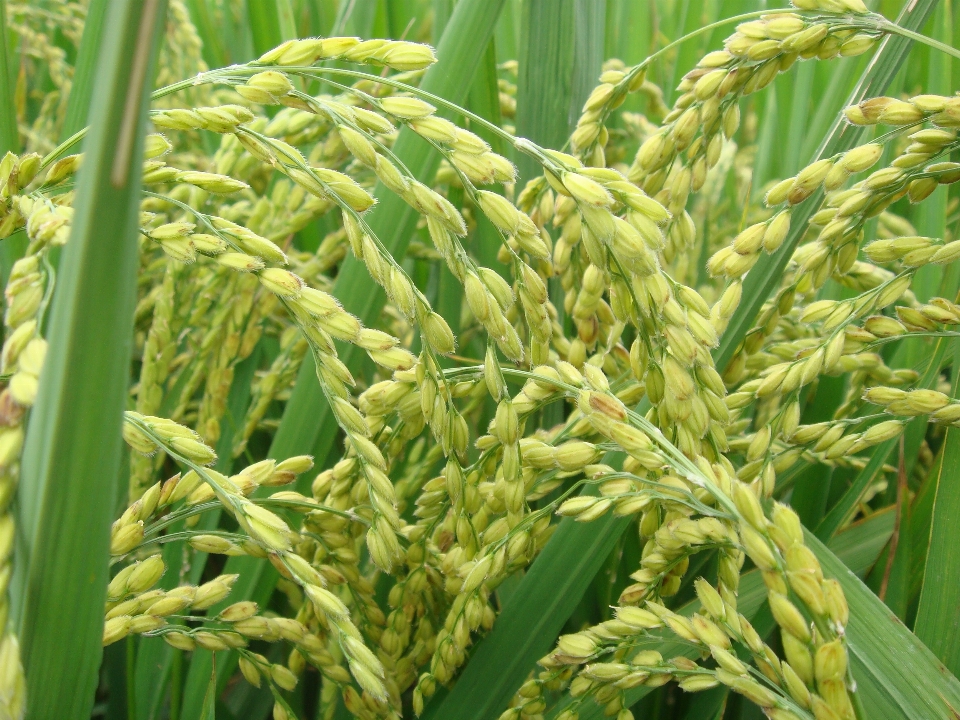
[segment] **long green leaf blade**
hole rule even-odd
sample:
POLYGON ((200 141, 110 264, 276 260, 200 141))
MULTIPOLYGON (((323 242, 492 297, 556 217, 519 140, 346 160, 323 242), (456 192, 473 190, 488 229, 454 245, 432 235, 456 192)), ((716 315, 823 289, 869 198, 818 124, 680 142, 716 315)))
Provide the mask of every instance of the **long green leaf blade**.
MULTIPOLYGON (((15 92, 15 84, 10 74, 10 54, 7 46, 9 34, 6 13, 6 0, 0 0, 0 155, 4 155, 8 152, 18 153, 19 149, 19 133, 16 113, 15 92)), ((23 233, 17 233, 0 243, 0 281, 5 287, 14 262, 22 256, 26 246, 26 239, 23 233)))
MULTIPOLYGON (((603 57, 605 34, 605 0, 565 0, 559 3, 551 0, 531 0, 523 5, 521 21, 521 38, 517 95, 517 135, 530 139, 544 147, 562 148, 574 127, 584 101, 596 83, 603 57)), ((520 187, 542 171, 539 165, 532 157, 522 155, 517 158, 520 187)), ((558 321, 563 324, 564 292, 558 277, 549 280, 550 298, 559 314, 558 321)), ((561 421, 561 408, 555 406, 546 411, 545 422, 550 425, 561 421)))
MULTIPOLYGON (((930 537, 917 616, 913 631, 954 674, 960 673, 960 536, 957 531, 957 519, 960 514, 960 428, 949 427, 945 433, 941 461, 933 479, 935 483, 930 537)), ((960 389, 960 342, 954 348, 953 370, 954 378, 951 395, 955 398, 960 389)))
POLYGON ((894 529, 895 517, 894 507, 888 507, 856 522, 833 537, 829 543, 830 550, 842 558, 845 565, 858 575, 871 568, 876 562, 892 534, 894 529))
POLYGON ((247 0, 247 8, 249 24, 253 37, 254 49, 258 56, 279 45, 285 41, 295 38, 295 29, 292 25, 292 13, 288 0, 247 0))
POLYGON ((209 7, 208 0, 187 0, 186 3, 188 11, 203 44, 202 54, 209 67, 218 67, 227 64, 224 50, 221 39, 216 31, 209 7))
POLYGON ((77 59, 63 127, 61 131, 61 139, 66 139, 86 126, 96 76, 99 68, 98 60, 107 18, 108 0, 91 0, 88 7, 86 20, 77 59))
POLYGON ((19 136, 14 97, 14 85, 10 73, 10 60, 7 46, 8 36, 8 30, 6 6, 6 0, 0 0, 0 153, 17 152, 19 147, 19 136))
POLYGON ((216 715, 217 681, 215 669, 211 674, 203 701, 203 705, 200 717, 200 720, 215 720, 216 715))
POLYGON ((129 375, 138 250, 137 231, 144 127, 156 36, 163 26, 164 0, 148 0, 142 3, 117 3, 110 6, 98 63, 95 95, 103 100, 95 105, 86 146, 86 162, 80 176, 75 217, 53 301, 49 336, 50 348, 41 378, 38 399, 28 425, 20 499, 23 543, 18 561, 19 625, 28 684, 28 716, 32 718, 89 718, 102 650, 103 607, 108 569, 109 532, 121 458, 120 426, 129 375))
MULTIPOLYGON (((596 83, 603 56, 605 2, 594 0, 531 0, 524 5, 521 29, 522 37, 517 96, 517 134, 549 148, 563 147, 578 117, 584 100, 596 83)), ((518 158, 521 185, 541 170, 534 159, 525 155, 518 158)))

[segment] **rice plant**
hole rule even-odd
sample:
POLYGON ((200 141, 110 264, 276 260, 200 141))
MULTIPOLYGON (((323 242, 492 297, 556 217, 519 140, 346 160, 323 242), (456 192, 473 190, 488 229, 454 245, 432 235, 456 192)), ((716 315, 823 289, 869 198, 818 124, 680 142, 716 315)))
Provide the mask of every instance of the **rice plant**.
POLYGON ((0 410, 0 718, 578 720, 593 718, 831 720, 960 718, 960 373, 960 104, 955 0, 795 0, 778 8, 754 0, 142 0, 0 2, 0 280, 5 285, 0 410))

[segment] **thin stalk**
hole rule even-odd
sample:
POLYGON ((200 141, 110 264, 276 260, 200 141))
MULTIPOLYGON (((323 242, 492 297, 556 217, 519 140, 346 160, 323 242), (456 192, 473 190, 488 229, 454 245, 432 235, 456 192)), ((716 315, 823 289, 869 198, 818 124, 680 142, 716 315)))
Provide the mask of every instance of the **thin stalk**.
POLYGON ((886 32, 900 36, 921 43, 938 50, 955 58, 960 60, 960 49, 954 48, 942 42, 917 32, 904 28, 897 24, 884 18, 880 22, 878 27, 886 32))

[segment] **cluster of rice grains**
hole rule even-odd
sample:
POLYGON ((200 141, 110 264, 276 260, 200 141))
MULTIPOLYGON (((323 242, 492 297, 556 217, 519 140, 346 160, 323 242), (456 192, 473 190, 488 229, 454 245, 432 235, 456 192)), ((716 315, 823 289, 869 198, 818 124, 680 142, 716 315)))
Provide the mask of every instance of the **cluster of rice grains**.
MULTIPOLYGON (((873 98, 845 111, 850 123, 892 126, 874 141, 817 162, 769 189, 766 214, 709 258, 709 277, 696 289, 683 283, 699 233, 687 205, 705 186, 740 124, 740 102, 798 61, 865 53, 881 38, 881 24, 856 0, 793 0, 798 12, 763 15, 745 24, 682 79, 676 104, 641 139, 632 165, 606 162, 621 153, 606 123, 631 92, 659 96, 642 65, 610 64, 587 101, 567 153, 546 149, 490 125, 484 129, 541 164, 544 173, 514 194, 514 165, 462 124, 441 117, 415 83, 435 58, 429 47, 408 42, 330 38, 289 41, 250 64, 205 72, 196 35, 176 1, 165 78, 186 67, 201 74, 158 91, 151 119, 158 131, 147 140, 141 219, 141 293, 137 313, 137 379, 123 434, 132 448, 129 506, 112 527, 111 555, 120 566, 106 592, 104 644, 135 634, 160 638, 179 650, 237 650, 245 680, 273 691, 276 720, 293 716, 284 696, 310 666, 322 674, 321 717, 330 717, 341 701, 355 718, 400 718, 406 707, 419 714, 440 685, 453 684, 473 641, 496 622, 498 584, 533 561, 562 515, 586 522, 612 512, 633 519, 644 550, 611 620, 562 638, 513 699, 503 719, 539 718, 558 701, 562 720, 574 720, 586 701, 628 720, 631 689, 676 681, 685 692, 726 685, 778 720, 850 720, 860 715, 843 635, 849 612, 840 585, 824 575, 792 509, 774 500, 778 474, 800 462, 857 465, 857 452, 900 435, 908 418, 925 415, 942 424, 960 423, 960 402, 885 364, 876 350, 883 342, 960 323, 960 306, 942 297, 921 304, 908 289, 919 267, 960 258, 960 241, 920 237, 886 209, 903 196, 919 203, 939 185, 960 181, 960 165, 946 159, 959 145, 960 97, 873 98), (225 469, 276 427, 276 404, 286 401, 302 363, 314 361, 321 389, 344 437, 344 454, 300 490, 272 491, 312 469, 309 456, 254 462, 235 474, 225 469), (389 251, 368 220, 375 186, 397 196, 420 216, 421 255, 445 264, 466 298, 461 343, 404 264, 389 251), (790 237, 792 207, 819 202, 777 290, 727 367, 717 368, 711 354, 741 301, 741 276, 790 237), (202 566, 206 554, 259 558, 276 568, 287 617, 242 598, 224 607, 237 577, 226 573, 199 584, 167 577, 160 549, 174 542, 202 566), (338 265, 352 251, 390 300, 367 328, 329 293, 338 265), (748 558, 761 574, 780 641, 766 644, 737 605, 741 569, 748 558), (846 400, 832 421, 800 425, 801 390, 824 375, 850 373, 846 400), (418 181, 391 150, 400 128, 414 132, 444 158, 434 183, 418 181), (246 414, 221 427, 238 369, 266 338, 276 350, 269 365, 254 375, 246 414), (697 612, 669 609, 695 555, 712 550, 719 560, 716 584, 696 578, 697 612), (482 220, 499 236, 499 270, 481 265, 463 240, 482 220), (314 254, 289 248, 289 237, 326 214, 337 220, 314 254), (361 348, 374 364, 373 381, 355 379, 337 344, 361 348), (831 277, 857 292, 850 300, 816 300, 815 294, 831 277), (317 64, 332 60, 398 70, 384 77, 317 64), (864 223, 878 215, 890 233, 863 247, 864 223), (248 648, 262 641, 288 644, 287 661, 248 648), (232 518, 229 531, 199 520, 220 508, 232 518), (215 153, 204 155, 198 129, 220 134, 215 153), (677 649, 674 658, 649 649, 651 640, 677 649), (560 308, 547 293, 550 277, 558 279, 560 308), (894 158, 865 178, 854 178, 890 155, 894 158), (184 472, 161 480, 172 459, 184 472), (174 105, 179 91, 187 91, 192 107, 174 105)), ((83 156, 8 155, 0 164, 1 235, 25 228, 30 244, 8 280, 0 404, 0 577, 6 586, 14 527, 8 507, 16 485, 25 416, 33 402, 46 344, 39 332, 54 279, 47 254, 69 238, 73 178, 83 156)), ((14 636, 6 634, 0 646, 0 697, 14 710, 23 697, 14 636)), ((500 103, 510 112, 513 85, 502 80, 500 103)))

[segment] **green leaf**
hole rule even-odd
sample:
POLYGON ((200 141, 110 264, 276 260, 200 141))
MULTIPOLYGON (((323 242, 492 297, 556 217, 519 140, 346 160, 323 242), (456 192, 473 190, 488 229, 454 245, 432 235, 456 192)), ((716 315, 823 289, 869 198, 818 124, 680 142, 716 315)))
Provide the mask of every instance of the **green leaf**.
POLYGON ((210 677, 206 692, 204 696, 202 710, 201 708, 200 720, 215 720, 216 712, 217 686, 217 676, 215 667, 210 675, 210 677))
POLYGON ((853 675, 869 718, 916 720, 956 720, 956 715, 950 708, 960 709, 960 683, 926 646, 898 620, 884 604, 821 542, 808 532, 805 540, 818 557, 825 575, 837 579, 843 588, 849 606, 850 618, 846 631, 853 675))
MULTIPOLYGON (((917 207, 916 227, 920 234, 931 237, 941 238, 945 236, 947 221, 948 188, 944 186, 939 188, 917 207)), ((927 76, 923 85, 925 93, 948 94, 953 92, 951 73, 951 57, 935 48, 924 48, 928 56, 927 76)), ((913 291, 921 302, 927 302, 935 294, 945 270, 942 266, 931 264, 919 268, 912 284, 913 291)), ((940 3, 932 20, 930 29, 935 38, 949 45, 952 41, 953 15, 951 8, 952 3, 948 1, 940 3)))
POLYGON ((186 4, 191 20, 195 26, 203 44, 202 53, 208 67, 220 67, 227 64, 227 60, 221 40, 220 34, 216 30, 211 14, 208 0, 186 0, 186 4))
POLYGON ((709 690, 697 693, 692 696, 686 712, 683 716, 685 720, 721 720, 726 709, 729 692, 725 686, 719 686, 709 690))
POLYGON ((778 116, 777 83, 770 86, 765 94, 763 111, 759 114, 762 118, 759 133, 756 156, 753 166, 752 189, 752 195, 751 202, 755 204, 762 200, 764 185, 773 177, 773 164, 781 141, 778 137, 778 116))
MULTIPOLYGON (((599 0, 531 0, 522 6, 520 29, 520 49, 516 123, 518 135, 530 139, 544 147, 560 149, 564 147, 580 114, 583 104, 597 82, 603 58, 605 34, 605 3, 599 0)), ((522 154, 516 159, 519 173, 518 188, 543 171, 540 165, 531 157, 522 154)), ((564 326, 564 291, 559 278, 551 278, 548 284, 551 301, 558 312, 557 322, 564 326)), ((561 422, 563 407, 555 405, 545 410, 544 423, 549 426, 561 422)))
POLYGON ((254 50, 257 56, 261 55, 285 41, 296 37, 296 29, 293 23, 293 14, 288 0, 247 0, 247 9, 249 25, 253 38, 254 50))
POLYGON ((0 0, 0 155, 9 152, 18 152, 19 146, 19 136, 14 97, 14 83, 10 73, 10 60, 7 46, 8 36, 8 29, 6 15, 6 0, 0 0))
MULTIPOLYGON (((960 515, 960 428, 950 427, 945 432, 941 461, 934 477, 932 522, 929 533, 929 545, 914 632, 954 674, 960 673, 960 626, 957 621, 960 607, 960 534, 957 530, 957 519, 960 515)), ((953 362, 954 377, 951 395, 955 398, 960 389, 960 344, 956 343, 953 362)))
MULTIPOLYGON (((603 58, 604 24, 604 2, 600 0, 530 0, 524 4, 521 26, 521 48, 517 94, 517 135, 531 139, 544 147, 560 149, 564 146, 577 119, 584 101, 596 84, 603 58)), ((533 158, 524 155, 518 158, 519 188, 532 177, 541 173, 541 168, 533 158)))
MULTIPOLYGON (((781 247, 772 255, 763 254, 744 280, 742 299, 721 339, 720 345, 712 352, 716 367, 722 371, 726 367, 750 329, 761 307, 780 284, 783 272, 801 238, 807 229, 807 223, 823 197, 822 190, 793 209, 790 234, 781 247)), ((845 104, 854 104, 866 97, 882 95, 905 59, 912 42, 899 36, 887 36, 862 76, 857 86, 845 104)), ((846 123, 844 116, 838 112, 832 128, 812 161, 832 155, 855 146, 862 133, 862 129, 846 123)), ((937 4, 937 0, 907 0, 897 23, 911 30, 916 30, 921 27, 937 4)))
POLYGON ((656 10, 653 2, 636 2, 636 0, 607 0, 607 9, 605 41, 605 58, 619 58, 629 65, 635 65, 650 55, 655 41, 655 36, 658 29, 655 22, 656 10))
POLYGON ((843 559, 844 563, 857 575, 861 575, 875 564, 893 532, 895 517, 895 508, 891 506, 874 513, 867 517, 852 524, 830 540, 829 546, 832 551, 843 559))
MULTIPOLYGON (((477 69, 468 99, 468 108, 474 113, 498 126, 502 124, 500 109, 497 69, 497 52, 495 36, 491 36, 484 56, 477 69)), ((471 248, 480 264, 502 272, 505 268, 497 257, 501 242, 499 232, 481 213, 478 218, 471 248)), ((489 143, 496 153, 505 154, 503 139, 483 127, 476 126, 471 129, 489 143)), ((459 315, 453 317, 445 316, 447 320, 459 320, 459 315)), ((498 185, 498 192, 502 190, 498 185)))
POLYGON ((71 86, 64 123, 61 132, 61 139, 66 139, 86 126, 96 77, 98 72, 98 60, 107 20, 108 0, 92 0, 89 4, 71 86))
MULTIPOLYGON (((15 106, 15 84, 10 73, 10 59, 7 45, 9 34, 6 17, 6 0, 0 0, 0 156, 10 152, 17 153, 19 149, 19 134, 15 106)), ((27 244, 25 233, 18 232, 0 242, 0 280, 5 288, 13 263, 22 256, 27 244)))
POLYGON ((164 0, 148 0, 142 3, 114 3, 107 15, 95 84, 95 95, 102 99, 93 108, 70 239, 65 249, 53 301, 49 335, 50 348, 41 377, 38 397, 28 425, 20 493, 21 528, 14 596, 28 684, 28 716, 34 718, 89 719, 102 651, 103 610, 108 571, 108 546, 122 450, 120 428, 129 377, 138 254, 137 229, 146 105, 152 79, 153 47, 163 27, 164 0))
POLYGON ((787 132, 783 146, 783 155, 781 159, 781 166, 784 173, 796 173, 800 169, 802 141, 807 134, 809 118, 814 90, 814 80, 817 67, 815 63, 800 63, 796 70, 791 89, 792 95, 789 114, 787 119, 787 132))
POLYGON ((885 442, 875 448, 870 459, 867 464, 857 475, 851 485, 816 528, 816 534, 823 540, 827 540, 834 535, 854 511, 861 497, 880 475, 888 457, 897 445, 900 439, 894 439, 885 442))
MULTIPOLYGON (((463 101, 485 50, 504 0, 460 0, 437 48, 438 61, 424 76, 420 88, 457 104, 463 101)), ((318 466, 323 466, 339 432, 337 424, 322 394, 313 362, 304 362, 269 453, 270 457, 282 459, 299 454, 312 453, 318 466)), ((367 324, 374 323, 386 302, 380 287, 371 290, 372 283, 362 262, 349 258, 341 269, 332 291, 347 309, 367 324)), ((398 261, 402 260, 418 218, 417 213, 398 197, 378 189, 379 206, 371 213, 371 225, 386 248, 398 261)), ((251 558, 230 558, 224 572, 241 574, 230 600, 251 599, 262 604, 269 598, 277 579, 276 571, 267 563, 251 558)), ((421 180, 431 179, 439 164, 440 157, 410 131, 405 129, 400 134, 394 148, 396 156, 421 180)), ((203 684, 210 670, 211 653, 197 650, 190 666, 184 694, 183 718, 195 717, 201 700, 203 684)), ((364 356, 349 344, 339 358, 349 367, 355 368, 364 356)), ((235 656, 232 661, 222 660, 217 673, 223 684, 235 664, 235 656)), ((309 493, 310 478, 302 477, 296 489, 309 493)))
POLYGON ((335 22, 333 35, 345 34, 350 35, 358 35, 365 39, 376 37, 374 29, 378 15, 382 15, 381 11, 384 0, 367 0, 363 2, 353 2, 347 0, 340 2, 337 18, 335 22))
POLYGON ((865 58, 860 57, 852 59, 846 59, 828 64, 808 63, 801 64, 801 69, 808 66, 812 68, 820 92, 816 96, 814 104, 800 114, 803 131, 800 136, 791 136, 791 141, 797 140, 799 153, 793 170, 788 169, 787 173, 799 170, 804 159, 812 157, 821 141, 827 134, 835 119, 843 97, 849 95, 861 73, 861 63, 865 58))
POLYGON ((394 38, 402 38, 408 40, 418 40, 418 26, 422 24, 423 17, 421 12, 422 4, 417 0, 390 0, 384 3, 385 17, 388 36, 394 38))

